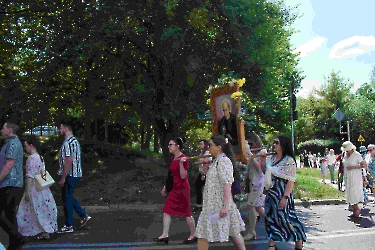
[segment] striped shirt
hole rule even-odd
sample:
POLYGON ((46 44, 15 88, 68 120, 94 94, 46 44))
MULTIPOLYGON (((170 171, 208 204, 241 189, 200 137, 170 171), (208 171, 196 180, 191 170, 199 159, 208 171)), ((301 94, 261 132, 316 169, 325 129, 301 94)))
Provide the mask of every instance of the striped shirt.
POLYGON ((59 162, 60 168, 58 174, 62 175, 65 163, 66 157, 67 157, 71 156, 73 161, 72 162, 72 167, 70 170, 69 175, 73 177, 82 177, 82 167, 81 154, 81 150, 80 145, 77 139, 76 139, 73 135, 66 137, 63 144, 61 148, 60 147, 59 162))

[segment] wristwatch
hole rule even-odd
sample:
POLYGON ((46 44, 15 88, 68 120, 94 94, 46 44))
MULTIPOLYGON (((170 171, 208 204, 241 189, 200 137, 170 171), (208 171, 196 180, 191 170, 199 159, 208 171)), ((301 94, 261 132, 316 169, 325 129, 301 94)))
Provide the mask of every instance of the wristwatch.
POLYGON ((223 208, 228 208, 228 205, 223 204, 223 208))
POLYGON ((289 198, 289 196, 284 196, 282 197, 288 200, 289 198))

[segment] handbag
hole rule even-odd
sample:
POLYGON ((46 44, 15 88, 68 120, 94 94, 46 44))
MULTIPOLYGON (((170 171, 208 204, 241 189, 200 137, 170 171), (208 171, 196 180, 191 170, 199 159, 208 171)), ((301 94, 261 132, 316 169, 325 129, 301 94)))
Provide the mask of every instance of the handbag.
POLYGON ((166 180, 166 185, 165 183, 166 190, 168 193, 172 190, 173 186, 173 176, 171 171, 169 171, 168 174, 168 176, 166 180))
POLYGON ((34 186, 35 186, 37 191, 40 192, 45 189, 49 188, 51 186, 55 183, 54 179, 52 178, 48 171, 43 171, 35 175, 34 180, 34 186))
MULTIPOLYGON (((34 184, 35 187, 38 192, 40 192, 45 189, 49 188, 51 186, 55 183, 54 179, 52 178, 48 171, 45 170, 45 167, 41 172, 35 175, 33 180, 34 184)), ((40 158, 43 164, 44 162, 44 161, 42 157, 40 157, 40 158)))
POLYGON ((265 174, 264 187, 267 191, 268 190, 273 187, 272 176, 271 168, 267 166, 265 174))

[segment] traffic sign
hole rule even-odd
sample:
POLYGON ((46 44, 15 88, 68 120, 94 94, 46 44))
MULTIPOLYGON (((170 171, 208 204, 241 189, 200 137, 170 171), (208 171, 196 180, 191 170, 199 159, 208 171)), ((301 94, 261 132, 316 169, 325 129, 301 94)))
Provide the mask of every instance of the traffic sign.
POLYGON ((346 116, 344 114, 339 108, 335 111, 334 116, 335 118, 340 121, 346 116))
POLYGON ((358 140, 356 141, 361 142, 365 142, 365 140, 361 134, 360 133, 358 140))

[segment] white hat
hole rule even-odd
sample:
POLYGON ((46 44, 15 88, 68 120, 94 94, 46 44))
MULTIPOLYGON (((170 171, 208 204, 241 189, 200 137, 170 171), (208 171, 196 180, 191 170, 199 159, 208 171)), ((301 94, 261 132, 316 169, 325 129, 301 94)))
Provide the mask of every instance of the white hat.
POLYGON ((354 149, 356 149, 356 145, 355 147, 350 141, 346 141, 342 144, 341 151, 348 151, 354 149))

